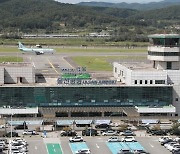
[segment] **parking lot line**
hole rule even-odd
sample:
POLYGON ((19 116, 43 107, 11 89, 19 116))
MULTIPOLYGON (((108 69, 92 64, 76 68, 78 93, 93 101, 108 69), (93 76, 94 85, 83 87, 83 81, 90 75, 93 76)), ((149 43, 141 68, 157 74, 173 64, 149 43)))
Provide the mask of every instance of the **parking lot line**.
POLYGON ((46 145, 48 153, 49 154, 63 154, 62 149, 60 145, 61 144, 55 143, 47 143, 46 145))
POLYGON ((83 149, 89 149, 86 143, 82 142, 81 143, 77 142, 79 143, 69 143, 72 153, 75 154, 76 152, 77 151, 83 149))

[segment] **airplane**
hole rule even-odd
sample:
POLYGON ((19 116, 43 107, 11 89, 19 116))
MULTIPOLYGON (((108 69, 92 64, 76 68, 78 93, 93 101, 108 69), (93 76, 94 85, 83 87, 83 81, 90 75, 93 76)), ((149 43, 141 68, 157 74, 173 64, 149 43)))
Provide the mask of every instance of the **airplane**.
POLYGON ((54 49, 46 48, 28 48, 24 46, 21 42, 18 42, 19 46, 18 47, 19 50, 25 53, 26 51, 26 53, 31 52, 36 53, 36 55, 38 55, 46 53, 52 53, 52 54, 56 51, 54 49))

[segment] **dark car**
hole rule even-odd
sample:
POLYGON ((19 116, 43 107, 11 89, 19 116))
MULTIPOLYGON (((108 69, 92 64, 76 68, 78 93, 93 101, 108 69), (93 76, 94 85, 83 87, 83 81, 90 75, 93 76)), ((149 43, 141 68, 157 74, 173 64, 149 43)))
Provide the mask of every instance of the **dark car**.
POLYGON ((176 149, 178 150, 174 150, 173 149, 172 154, 180 154, 180 149, 176 149))
MULTIPOLYGON (((18 133, 14 132, 12 132, 12 137, 19 137, 18 133)), ((8 133, 3 136, 5 137, 11 137, 11 132, 8 132, 8 133)))
POLYGON ((168 134, 164 131, 162 130, 154 130, 156 131, 152 131, 151 134, 154 135, 160 135, 161 136, 166 135, 168 134))
POLYGON ((82 136, 97 136, 98 134, 97 130, 93 129, 87 129, 82 131, 82 136))
POLYGON ((14 130, 20 129, 21 130, 28 129, 27 125, 18 125, 14 127, 14 130))
POLYGON ((122 149, 117 153, 120 154, 135 154, 132 152, 128 149, 122 149))
POLYGON ((110 125, 106 124, 99 124, 94 127, 96 128, 110 128, 110 125))
POLYGON ((76 136, 78 134, 74 131, 63 131, 59 134, 62 136, 76 136))

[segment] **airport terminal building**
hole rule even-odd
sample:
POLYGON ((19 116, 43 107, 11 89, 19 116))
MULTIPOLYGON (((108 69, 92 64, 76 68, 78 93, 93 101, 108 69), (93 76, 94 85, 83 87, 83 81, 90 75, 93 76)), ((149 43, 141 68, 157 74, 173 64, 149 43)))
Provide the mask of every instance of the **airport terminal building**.
POLYGON ((67 80, 65 79, 61 80, 57 79, 57 85, 51 86, 25 85, 16 86, 8 85, 2 85, 0 88, 0 106, 4 108, 4 112, 9 106, 14 107, 29 107, 31 108, 38 107, 38 111, 37 115, 48 118, 59 117, 109 117, 118 116, 120 117, 125 116, 130 117, 153 116, 180 116, 180 66, 180 35, 170 34, 164 34, 160 35, 149 35, 151 45, 148 48, 148 59, 152 61, 151 66, 143 63, 120 63, 114 62, 113 69, 114 81, 99 81, 91 79, 80 79, 67 80))

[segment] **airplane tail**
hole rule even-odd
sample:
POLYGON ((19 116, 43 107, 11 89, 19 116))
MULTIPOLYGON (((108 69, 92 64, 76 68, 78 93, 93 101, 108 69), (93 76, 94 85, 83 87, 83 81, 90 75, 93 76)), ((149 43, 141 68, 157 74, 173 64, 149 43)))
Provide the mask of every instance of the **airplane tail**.
POLYGON ((25 48, 25 46, 20 42, 17 43, 19 44, 18 47, 20 49, 25 48))

